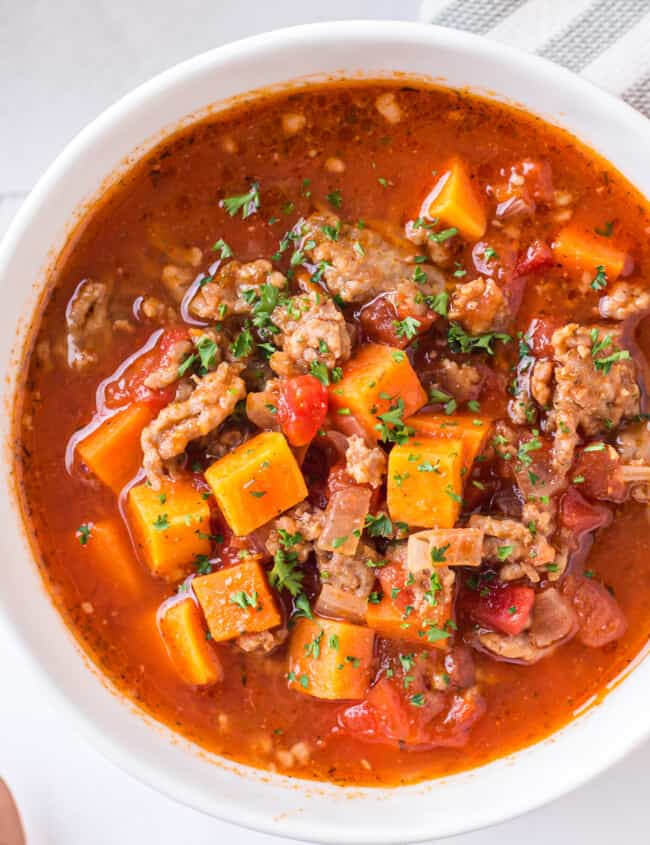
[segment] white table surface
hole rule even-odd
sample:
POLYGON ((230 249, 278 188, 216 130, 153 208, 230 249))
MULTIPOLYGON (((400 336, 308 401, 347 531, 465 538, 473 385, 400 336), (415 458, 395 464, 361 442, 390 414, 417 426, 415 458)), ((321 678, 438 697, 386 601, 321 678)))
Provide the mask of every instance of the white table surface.
MULTIPOLYGON (((171 64, 229 40, 291 24, 335 18, 415 18, 418 0, 264 0, 242 4, 217 0, 41 0, 0 0, 0 235, 41 172, 77 130, 130 88, 171 64)), ((23 815, 29 845, 134 845, 143 843, 204 845, 222 841, 234 845, 272 845, 280 840, 230 827, 168 800, 119 771, 79 737, 73 724, 62 722, 52 708, 38 678, 24 662, 0 620, 0 774, 10 784, 23 815)), ((501 826, 452 840, 460 845, 543 845, 574 842, 609 845, 619 837, 632 845, 649 842, 650 809, 645 786, 650 757, 650 745, 646 745, 594 782, 542 810, 501 826)), ((615 735, 602 737, 602 742, 616 742, 615 735)))

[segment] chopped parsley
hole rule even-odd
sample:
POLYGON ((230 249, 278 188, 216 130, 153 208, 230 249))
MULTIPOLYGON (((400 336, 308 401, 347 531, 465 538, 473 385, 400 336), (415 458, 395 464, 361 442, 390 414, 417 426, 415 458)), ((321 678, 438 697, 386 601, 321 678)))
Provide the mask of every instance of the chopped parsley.
POLYGON ((505 343, 509 343, 512 339, 508 334, 496 332, 491 332, 475 336, 469 334, 461 327, 459 323, 453 322, 449 325, 448 336, 448 344, 452 351, 458 353, 468 353, 485 352, 490 355, 494 354, 493 344, 498 341, 505 343))
POLYGON ((591 288, 596 291, 600 291, 604 289, 607 285, 607 277, 604 265, 598 265, 596 268, 596 275, 591 283, 591 288))
POLYGON ((340 208, 342 204, 342 194, 340 190, 334 190, 327 194, 326 198, 329 203, 336 208, 340 208))
POLYGON ((233 256, 233 251, 229 245, 222 239, 218 239, 215 243, 211 248, 211 251, 215 252, 219 252, 221 261, 222 260, 233 256))
POLYGON ((258 596, 257 592, 254 591, 250 594, 242 590, 231 593, 228 601, 244 610, 253 609, 259 609, 258 596))
POLYGON ((420 321, 412 317, 407 317, 399 321, 393 321, 393 324, 397 337, 403 337, 410 340, 418 335, 418 330, 421 324, 420 321))
POLYGON ((260 201, 259 184, 253 181, 247 193, 230 197, 224 198, 220 204, 230 216, 234 216, 241 211, 242 218, 246 219, 257 211, 260 206, 260 201))
POLYGON ((92 523, 85 523, 80 525, 76 532, 76 535, 79 541, 82 546, 86 545, 91 535, 92 527, 92 523))
POLYGON ((449 542, 444 545, 439 547, 433 546, 431 549, 431 558, 433 562, 437 563, 446 562, 446 553, 450 546, 449 542))
POLYGON ((152 524, 156 531, 163 531, 169 529, 169 523, 168 514, 159 514, 156 518, 152 524))
POLYGON ((393 525, 391 520, 388 515, 381 513, 375 516, 370 514, 366 515, 364 526, 369 536, 374 537, 390 537, 393 532, 393 525))

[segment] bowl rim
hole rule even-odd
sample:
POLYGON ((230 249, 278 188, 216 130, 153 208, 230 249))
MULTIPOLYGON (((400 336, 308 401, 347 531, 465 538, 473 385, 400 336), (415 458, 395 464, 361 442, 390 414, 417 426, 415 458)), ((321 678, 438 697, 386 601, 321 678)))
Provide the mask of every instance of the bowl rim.
MULTIPOLYGON (((553 86, 560 86, 597 104, 599 113, 627 127, 633 136, 650 142, 650 121, 623 102, 548 60, 476 35, 422 23, 365 20, 315 23, 281 29, 232 42, 186 60, 148 80, 116 102, 78 133, 47 169, 21 207, 0 244, 0 278, 28 231, 35 212, 47 205, 50 192, 83 151, 110 134, 114 125, 134 115, 142 104, 200 76, 215 65, 225 65, 242 52, 254 57, 302 42, 342 39, 370 43, 378 39, 396 44, 411 40, 431 46, 447 45, 470 57, 474 54, 525 69, 553 86)), ((179 778, 157 770, 155 765, 140 758, 114 735, 107 735, 89 711, 67 694, 42 657, 32 649, 21 632, 21 622, 0 596, 0 612, 7 621, 13 639, 70 722, 80 725, 92 744, 123 770, 174 799, 205 813, 250 829, 291 838, 333 843, 393 843, 422 841, 486 827, 533 810, 587 782, 626 755, 650 734, 650 720, 628 719, 620 728, 616 745, 595 752, 591 763, 567 765, 545 789, 522 800, 512 809, 488 805, 472 808, 471 822, 455 818, 440 822, 434 827, 425 814, 414 819, 399 819, 399 825, 390 831, 365 819, 363 830, 342 830, 335 819, 315 832, 308 813, 278 819, 276 815, 250 806, 215 797, 209 805, 179 783, 179 778)), ((405 792, 412 787, 395 787, 394 794, 405 792)), ((626 679, 626 686, 633 687, 634 675, 626 679)), ((562 729, 550 738, 556 740, 567 730, 562 729)), ((524 749, 513 756, 521 757, 530 749, 524 749)), ((509 758, 500 758, 499 764, 507 763, 509 758)), ((367 78, 377 78, 377 74, 368 74, 367 78)), ((606 698, 618 695, 617 689, 606 698)), ((372 790, 377 796, 382 790, 372 790)))

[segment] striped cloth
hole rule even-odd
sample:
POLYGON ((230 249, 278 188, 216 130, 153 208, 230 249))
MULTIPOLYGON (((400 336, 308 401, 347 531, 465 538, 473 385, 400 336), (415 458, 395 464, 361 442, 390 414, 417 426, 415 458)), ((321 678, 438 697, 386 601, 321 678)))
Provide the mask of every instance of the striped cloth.
POLYGON ((621 97, 646 116, 650 118, 650 0, 422 0, 419 17, 422 21, 469 31, 540 55, 568 68, 609 92, 621 97))

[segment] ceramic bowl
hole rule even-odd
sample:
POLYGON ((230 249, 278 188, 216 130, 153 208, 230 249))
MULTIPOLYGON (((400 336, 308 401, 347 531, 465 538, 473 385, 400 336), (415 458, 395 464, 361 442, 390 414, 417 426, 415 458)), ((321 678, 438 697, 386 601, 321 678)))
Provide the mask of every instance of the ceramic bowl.
POLYGON ((650 147, 650 123, 626 105, 552 63, 459 31, 415 24, 369 21, 320 24, 278 31, 223 46, 170 69, 123 98, 80 133, 49 168, 22 207, 0 247, 0 282, 4 304, 0 313, 0 363, 5 410, 2 434, 7 450, 3 470, 9 494, 0 501, 0 545, 2 556, 0 611, 29 660, 61 707, 62 718, 72 720, 106 755, 125 770, 169 796, 208 814, 268 833, 327 843, 406 843, 454 834, 499 822, 543 804, 581 784, 615 762, 649 733, 650 663, 642 662, 596 706, 590 708, 550 739, 478 769, 441 780, 390 789, 355 789, 301 781, 261 772, 211 757, 147 718, 117 694, 84 657, 47 595, 27 542, 13 494, 10 423, 16 384, 21 374, 21 351, 33 324, 50 265, 83 211, 110 181, 169 132, 203 114, 223 108, 231 99, 267 86, 299 86, 330 76, 358 78, 401 75, 432 79, 440 85, 473 89, 494 99, 513 102, 566 129, 602 154, 644 193, 650 194, 647 152, 650 147))

